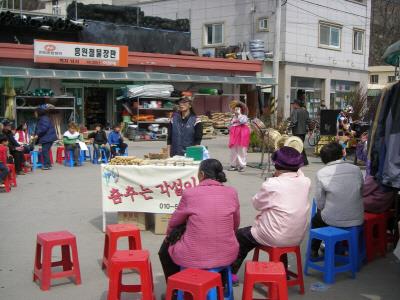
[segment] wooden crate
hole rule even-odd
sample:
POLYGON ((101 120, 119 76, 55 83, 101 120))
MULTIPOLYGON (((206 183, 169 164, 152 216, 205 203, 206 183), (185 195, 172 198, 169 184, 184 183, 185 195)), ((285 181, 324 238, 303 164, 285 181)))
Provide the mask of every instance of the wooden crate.
POLYGON ((169 220, 171 219, 172 215, 173 214, 148 214, 148 228, 158 235, 165 235, 168 227, 169 220))
POLYGON ((228 135, 229 133, 229 132, 228 128, 215 128, 215 132, 220 135, 228 135))
POLYGON ((118 223, 121 224, 133 224, 138 227, 141 231, 147 230, 146 213, 136 212, 118 212, 118 223))

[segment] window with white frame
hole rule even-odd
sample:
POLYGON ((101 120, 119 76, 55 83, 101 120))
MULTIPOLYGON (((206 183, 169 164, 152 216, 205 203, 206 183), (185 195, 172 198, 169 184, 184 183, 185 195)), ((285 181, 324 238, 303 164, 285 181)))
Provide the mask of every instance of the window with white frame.
POLYGON ((396 81, 396 77, 394 76, 388 76, 388 83, 392 83, 396 81))
POLYGON ((342 29, 340 25, 335 25, 327 23, 320 23, 319 26, 319 43, 321 47, 323 47, 335 49, 340 49, 341 47, 341 33, 342 29))
POLYGON ((263 17, 259 19, 258 23, 258 27, 259 31, 267 31, 269 30, 268 25, 268 18, 264 17, 263 17))
POLYGON ((204 26, 205 34, 205 45, 214 45, 223 44, 224 40, 223 41, 224 32, 224 28, 223 23, 216 23, 212 24, 207 24, 204 26))
POLYGON ((364 31, 355 29, 354 31, 353 29, 353 52, 359 53, 363 53, 364 35, 364 31))
POLYGON ((370 75, 370 84, 377 84, 379 81, 379 75, 370 75))

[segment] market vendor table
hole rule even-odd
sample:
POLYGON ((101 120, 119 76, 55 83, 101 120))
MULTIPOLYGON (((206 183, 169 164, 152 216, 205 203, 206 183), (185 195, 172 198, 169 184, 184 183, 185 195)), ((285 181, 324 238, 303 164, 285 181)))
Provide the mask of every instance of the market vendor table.
POLYGON ((183 190, 196 186, 198 183, 198 165, 173 166, 145 165, 109 165, 101 164, 102 198, 103 222, 103 231, 105 231, 107 212, 142 212, 153 213, 172 214, 178 206, 183 190))

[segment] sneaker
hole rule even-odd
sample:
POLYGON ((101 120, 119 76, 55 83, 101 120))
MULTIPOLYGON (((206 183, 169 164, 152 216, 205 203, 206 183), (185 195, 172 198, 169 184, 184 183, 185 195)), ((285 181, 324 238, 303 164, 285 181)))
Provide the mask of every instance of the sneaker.
POLYGON ((239 279, 237 275, 236 274, 232 274, 232 285, 235 286, 239 286, 239 279))
POLYGON ((240 167, 239 169, 238 167, 238 172, 244 172, 245 170, 245 168, 244 167, 240 167))
POLYGON ((18 173, 17 171, 17 175, 26 175, 23 171, 19 171, 18 173))
POLYGON ((1 183, 0 186, 0 188, 5 188, 5 184, 1 183))
POLYGON ((48 167, 44 166, 46 167, 42 167, 42 170, 50 170, 52 168, 48 167))
POLYGON ((237 171, 237 168, 232 166, 227 170, 230 171, 237 171))

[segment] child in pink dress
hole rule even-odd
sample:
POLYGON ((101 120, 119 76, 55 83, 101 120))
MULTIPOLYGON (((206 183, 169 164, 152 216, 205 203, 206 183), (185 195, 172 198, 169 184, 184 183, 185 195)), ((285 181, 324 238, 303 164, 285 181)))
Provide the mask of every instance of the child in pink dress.
POLYGON ((250 129, 248 125, 247 108, 245 104, 239 101, 233 101, 231 104, 231 108, 233 109, 234 115, 231 121, 229 132, 229 147, 231 151, 230 162, 230 171, 236 171, 243 172, 247 162, 247 150, 249 145, 250 139, 250 129))

